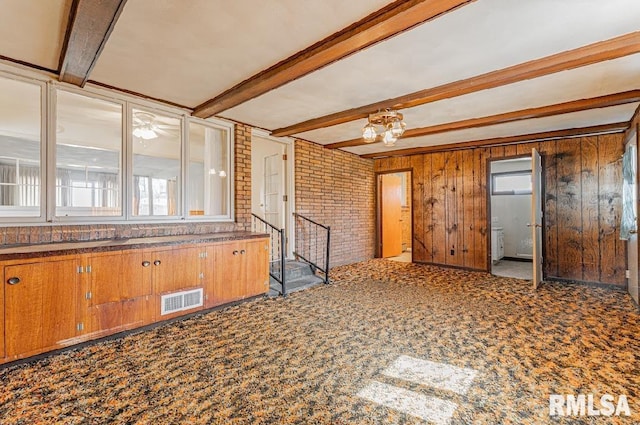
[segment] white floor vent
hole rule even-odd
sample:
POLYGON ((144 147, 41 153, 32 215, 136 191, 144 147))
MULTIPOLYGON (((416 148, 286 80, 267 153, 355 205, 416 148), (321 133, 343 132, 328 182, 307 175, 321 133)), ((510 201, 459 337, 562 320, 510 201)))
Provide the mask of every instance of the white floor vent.
POLYGON ((184 291, 161 296, 161 315, 163 315, 186 310, 203 305, 203 288, 192 290, 184 291))

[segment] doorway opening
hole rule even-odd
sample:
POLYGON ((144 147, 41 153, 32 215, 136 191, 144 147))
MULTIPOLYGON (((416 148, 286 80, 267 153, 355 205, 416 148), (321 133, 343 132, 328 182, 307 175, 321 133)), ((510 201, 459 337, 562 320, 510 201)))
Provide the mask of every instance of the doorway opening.
POLYGON ((401 262, 412 262, 412 195, 411 186, 412 178, 411 171, 399 171, 387 173, 377 174, 377 189, 378 253, 378 257, 401 262))
POLYGON ((490 224, 491 273, 495 275, 528 280, 533 280, 534 240, 531 228, 532 218, 533 187, 532 182, 532 156, 490 161, 490 224))
POLYGON ((269 136, 267 132, 254 129, 252 132, 251 147, 251 212, 278 229, 284 229, 287 258, 292 258, 293 254, 294 238, 293 214, 295 210, 294 199, 294 148, 293 141, 287 138, 276 138, 269 136))

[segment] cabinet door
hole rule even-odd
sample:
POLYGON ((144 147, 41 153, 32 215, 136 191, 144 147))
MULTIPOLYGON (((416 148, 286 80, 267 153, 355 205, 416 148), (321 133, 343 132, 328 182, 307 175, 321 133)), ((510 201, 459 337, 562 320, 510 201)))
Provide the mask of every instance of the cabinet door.
POLYGON ((134 299, 151 294, 151 282, 149 276, 145 277, 143 273, 144 268, 141 251, 127 250, 91 255, 87 261, 87 275, 90 281, 91 298, 89 302, 90 332, 99 332, 104 335, 120 331, 124 325, 128 325, 132 313, 128 305, 124 305, 127 300, 134 299))
POLYGON ((4 267, 5 287, 5 321, 6 353, 8 357, 33 354, 46 348, 60 344, 76 335, 77 263, 74 259, 9 266, 4 267))
POLYGON ((269 290, 269 283, 268 264, 269 244, 268 240, 252 240, 245 243, 246 247, 243 261, 246 263, 247 274, 246 277, 246 296, 249 297, 264 294, 269 290))
POLYGON ((182 289, 197 287, 202 285, 200 274, 200 263, 203 259, 199 254, 204 250, 201 248, 174 248, 174 249, 159 251, 154 251, 151 256, 151 261, 153 269, 153 283, 156 294, 175 291, 182 289))
POLYGON ((243 242, 231 242, 217 245, 213 247, 214 255, 214 259, 213 300, 212 305, 214 306, 238 300, 244 298, 246 293, 246 280, 247 272, 245 260, 246 256, 246 244, 243 242), (245 254, 241 254, 244 249, 245 254))
POLYGON ((89 277, 91 282, 91 305, 98 305, 137 297, 150 294, 150 282, 144 280, 143 275, 142 254, 138 251, 118 251, 111 253, 91 256, 87 262, 90 269, 89 277))
POLYGON ((122 323, 124 329, 132 329, 152 323, 153 319, 151 315, 153 306, 153 298, 150 294, 136 298, 128 299, 122 302, 122 323))
POLYGON ((95 333, 100 333, 100 335, 105 335, 118 332, 122 326, 123 322, 122 301, 115 301, 117 302, 103 303, 89 307, 90 321, 90 332, 95 333))

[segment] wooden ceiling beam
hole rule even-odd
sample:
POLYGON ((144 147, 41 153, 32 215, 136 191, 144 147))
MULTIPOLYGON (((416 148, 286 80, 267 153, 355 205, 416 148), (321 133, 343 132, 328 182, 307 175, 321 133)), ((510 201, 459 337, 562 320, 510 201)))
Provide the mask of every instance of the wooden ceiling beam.
POLYGON ((275 130, 271 134, 275 136, 287 136, 365 118, 371 113, 388 108, 398 109, 405 109, 440 100, 451 98, 506 85, 600 62, 615 59, 640 52, 640 31, 638 31, 578 48, 487 73, 467 79, 461 80, 397 97, 316 118, 275 130))
MULTIPOLYGON (((625 92, 551 105, 515 111, 483 117, 464 120, 408 130, 403 134, 402 139, 419 137, 447 132, 488 126, 524 120, 540 118, 593 109, 616 106, 631 103, 640 102, 640 90, 633 90, 625 92)), ((329 149, 334 149, 364 145, 366 144, 363 137, 325 145, 329 149)))
POLYGON ((449 12, 474 1, 470 0, 398 0, 357 22, 255 75, 196 107, 193 115, 202 118, 207 118, 245 102, 346 57, 356 52, 449 12))
POLYGON ((59 64, 59 80, 82 87, 84 86, 104 47, 124 7, 126 0, 73 0, 71 11, 59 64))
POLYGON ((359 155, 363 158, 368 158, 373 159, 378 158, 408 156, 427 153, 440 152, 490 146, 514 144, 524 142, 529 142, 549 140, 562 138, 622 132, 628 129, 630 125, 629 121, 616 123, 585 127, 535 133, 497 138, 493 138, 441 145, 411 148, 359 155))

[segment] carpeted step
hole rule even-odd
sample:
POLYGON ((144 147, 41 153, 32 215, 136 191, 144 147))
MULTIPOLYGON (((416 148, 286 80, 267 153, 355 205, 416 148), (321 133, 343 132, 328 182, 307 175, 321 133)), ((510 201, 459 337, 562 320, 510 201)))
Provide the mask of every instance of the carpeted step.
MULTIPOLYGON (((286 290, 288 294, 297 291, 306 289, 319 284, 323 283, 324 281, 321 277, 314 275, 307 275, 294 279, 285 281, 286 290)), ((281 293, 281 287, 280 283, 271 278, 270 281, 270 290, 268 294, 270 296, 279 296, 281 293)))
POLYGON ((301 262, 299 261, 287 260, 285 264, 285 274, 288 282, 289 281, 306 276, 310 276, 314 275, 313 271, 308 263, 301 262))

